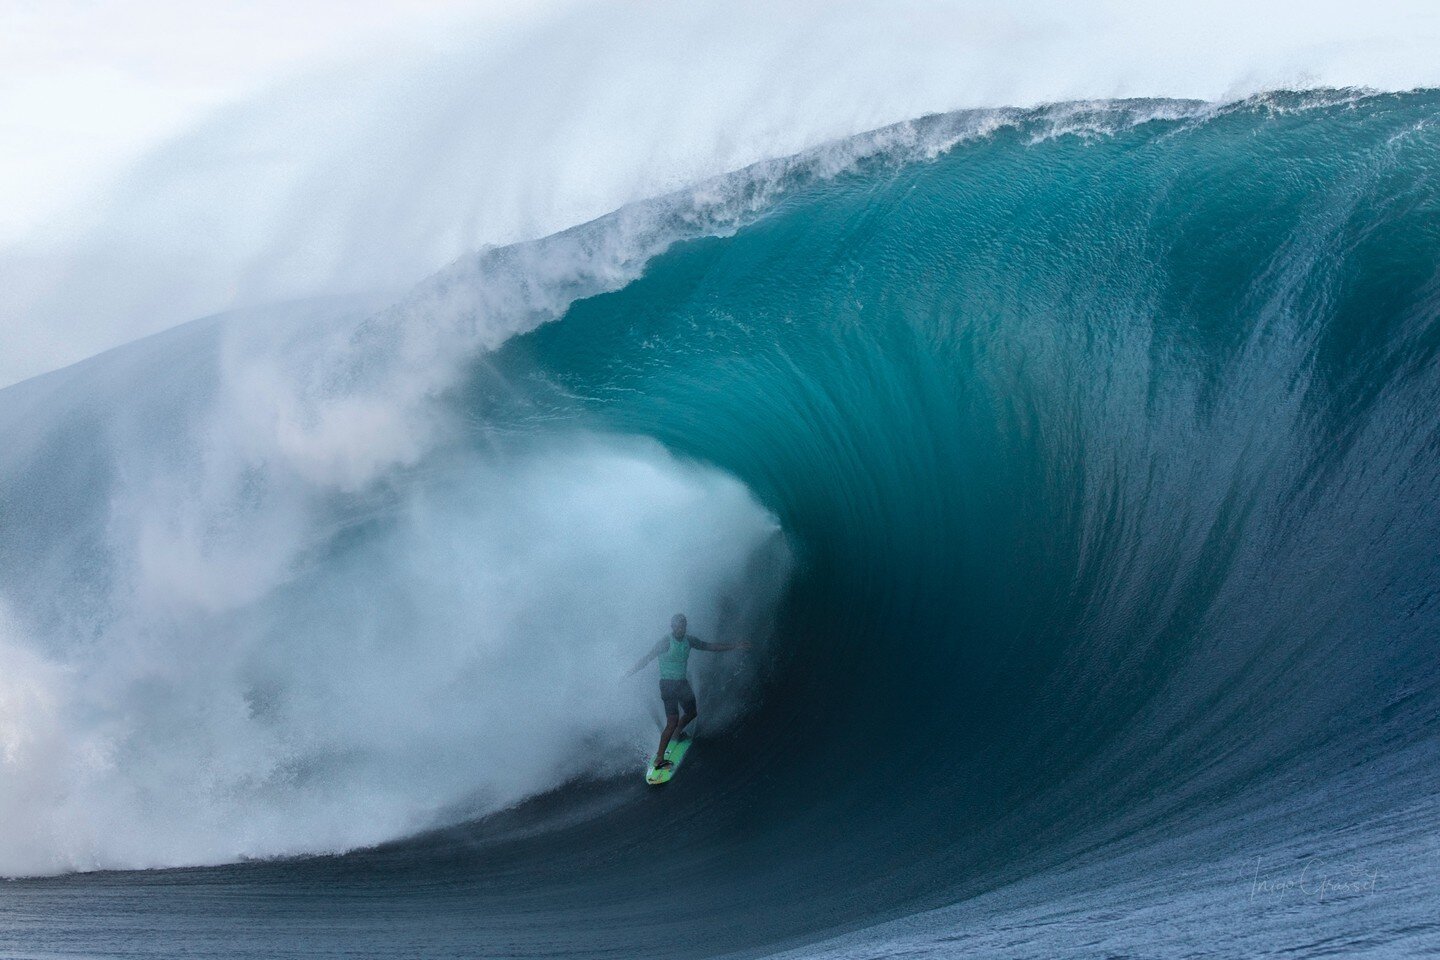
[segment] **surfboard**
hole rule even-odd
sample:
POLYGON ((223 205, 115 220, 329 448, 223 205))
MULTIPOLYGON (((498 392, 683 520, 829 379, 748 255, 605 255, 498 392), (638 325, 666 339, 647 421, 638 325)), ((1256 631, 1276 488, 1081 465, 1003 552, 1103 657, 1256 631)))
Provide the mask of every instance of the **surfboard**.
POLYGON ((671 761, 671 767, 657 771, 654 766, 653 756, 648 763, 645 778, 648 785, 659 785, 669 782, 678 770, 694 739, 688 736, 681 740, 672 740, 667 746, 665 753, 665 759, 671 761))

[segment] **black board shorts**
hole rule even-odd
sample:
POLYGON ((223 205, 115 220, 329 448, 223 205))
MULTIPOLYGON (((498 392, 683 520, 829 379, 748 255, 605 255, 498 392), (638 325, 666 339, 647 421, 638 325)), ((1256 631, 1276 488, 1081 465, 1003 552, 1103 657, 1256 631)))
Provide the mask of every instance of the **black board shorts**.
POLYGON ((683 707, 685 714, 696 714, 697 710, 695 694, 688 679, 672 680, 661 679, 660 684, 660 693, 664 708, 667 717, 677 716, 683 707))

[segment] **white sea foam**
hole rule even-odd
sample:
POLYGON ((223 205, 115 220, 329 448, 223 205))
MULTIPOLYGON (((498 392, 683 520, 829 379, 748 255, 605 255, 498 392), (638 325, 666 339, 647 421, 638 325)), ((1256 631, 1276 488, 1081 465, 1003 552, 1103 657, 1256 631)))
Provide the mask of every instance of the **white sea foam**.
MULTIPOLYGON (((264 309, 132 347, 5 392, 13 402, 0 431, 59 451, 39 466, 25 443, 0 458, 0 479, 15 504, 2 562, 46 571, 6 584, 0 712, 6 747, 0 787, 0 873, 13 875, 106 867, 149 867, 347 849, 509 803, 577 776, 633 766, 655 733, 648 685, 617 680, 679 608, 703 631, 763 631, 785 579, 786 551, 775 522, 738 482, 714 470, 678 462, 657 446, 575 433, 466 451, 442 396, 477 356, 563 311, 575 298, 619 287, 677 236, 726 230, 764 200, 768 180, 792 176, 800 162, 629 209, 585 229, 464 260, 383 310, 366 304, 264 309), (56 472, 78 475, 95 460, 104 465, 97 479, 64 489, 60 523, 53 523, 56 472)), ((715 722, 744 710, 743 682, 706 711, 715 722)), ((752 664, 734 657, 724 670, 743 679, 752 664)))
MULTIPOLYGON (((783 577, 784 548, 773 522, 738 482, 712 470, 678 463, 655 446, 571 436, 499 455, 454 454, 397 490, 373 493, 346 538, 325 537, 315 487, 280 470, 248 471, 251 488, 243 493, 215 480, 236 476, 198 456, 198 473, 178 467, 167 457, 127 456, 134 470, 112 494, 107 574, 116 580, 88 636, 26 637, 13 616, 0 627, 0 813, 0 873, 11 875, 109 867, 149 867, 345 849, 389 839, 457 815, 494 809, 581 775, 632 769, 654 738, 652 675, 623 682, 620 674, 664 629, 672 612, 686 609, 700 633, 760 628, 783 577)), ((719 723, 744 707, 743 684, 706 703, 719 723)), ((736 656, 708 665, 742 682, 754 661, 736 656)))

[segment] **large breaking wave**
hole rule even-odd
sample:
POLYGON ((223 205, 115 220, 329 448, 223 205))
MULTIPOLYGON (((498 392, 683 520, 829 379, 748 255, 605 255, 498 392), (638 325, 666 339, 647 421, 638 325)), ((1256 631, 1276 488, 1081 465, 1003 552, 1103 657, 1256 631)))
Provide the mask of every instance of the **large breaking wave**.
MULTIPOLYGON (((195 324, 4 392, 5 764, 0 868, 9 873, 192 863, 353 848, 490 811, 576 777, 625 773, 652 733, 646 690, 615 681, 673 608, 688 608, 700 632, 765 638, 762 658, 719 660, 703 679, 714 739, 665 802, 708 825, 674 829, 668 863, 708 884, 712 948, 743 946, 962 899, 1073 863, 1110 865, 1108 882, 1138 883, 1180 863, 1238 863, 1324 846, 1358 872, 1381 860, 1407 883, 1365 937, 1406 937, 1428 861, 1395 859, 1420 841, 1396 825, 1435 813, 1435 668, 1440 340, 1440 96, 1326 92, 1264 95, 1225 108, 1167 100, 944 115, 748 170, 531 244, 499 248, 458 263, 394 305, 325 301, 195 324), (772 889, 810 903, 739 930, 734 920, 772 889)), ((684 885, 632 853, 655 826, 627 794, 536 860, 516 888, 562 888, 561 866, 600 862, 632 879, 635 904, 650 881, 684 885)), ((457 854, 433 838, 395 853, 410 873, 457 854)), ((575 915, 629 901, 599 878, 575 915)))

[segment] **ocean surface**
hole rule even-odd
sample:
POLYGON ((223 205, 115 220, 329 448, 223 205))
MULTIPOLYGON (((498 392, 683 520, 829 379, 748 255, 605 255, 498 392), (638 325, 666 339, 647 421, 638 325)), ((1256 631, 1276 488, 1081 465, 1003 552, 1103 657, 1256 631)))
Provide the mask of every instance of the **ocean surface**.
POLYGON ((475 252, 406 292, 295 301, 202 319, 1 390, 0 397, 0 955, 7 957, 1403 957, 1440 953, 1440 94, 1307 90, 1220 104, 1170 100, 1103 101, 930 115, 639 202, 548 238, 475 252), (621 679, 681 610, 704 640, 754 640, 754 651, 691 657, 701 711, 696 744, 672 785, 647 789, 640 776, 660 720, 652 673, 621 679))

